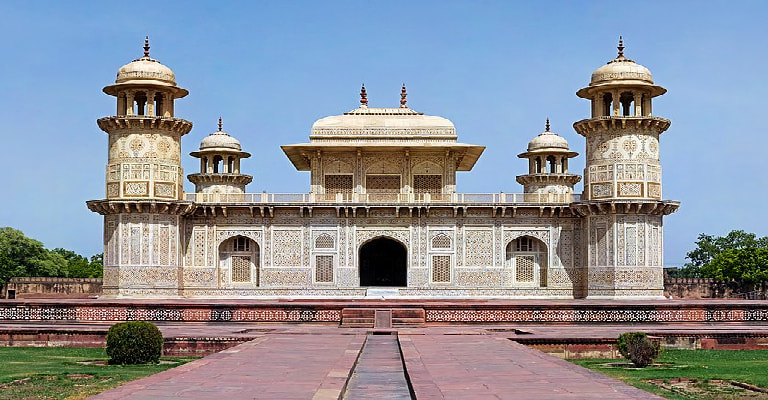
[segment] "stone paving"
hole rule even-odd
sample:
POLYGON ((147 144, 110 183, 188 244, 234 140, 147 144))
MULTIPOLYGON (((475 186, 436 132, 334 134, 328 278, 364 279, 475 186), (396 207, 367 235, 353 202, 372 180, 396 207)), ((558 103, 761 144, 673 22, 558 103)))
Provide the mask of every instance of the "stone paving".
MULTIPOLYGON (((400 361, 393 350, 394 342, 372 345, 368 365, 359 360, 368 330, 312 325, 282 325, 255 335, 252 341, 167 371, 135 381, 93 397, 93 399, 215 399, 228 400, 251 399, 339 399, 347 388, 346 399, 370 399, 411 398, 387 392, 386 384, 394 367, 400 361), (353 374, 356 360, 361 374, 353 374), (376 377, 377 367, 384 373, 376 377)), ((399 340, 408 376, 417 399, 659 399, 654 396, 597 373, 590 371, 508 340, 504 335, 489 334, 484 327, 427 327, 400 330, 399 340)), ((220 333, 224 326, 215 326, 213 330, 220 333)), ((372 335, 368 337, 387 338, 387 335, 372 335)))

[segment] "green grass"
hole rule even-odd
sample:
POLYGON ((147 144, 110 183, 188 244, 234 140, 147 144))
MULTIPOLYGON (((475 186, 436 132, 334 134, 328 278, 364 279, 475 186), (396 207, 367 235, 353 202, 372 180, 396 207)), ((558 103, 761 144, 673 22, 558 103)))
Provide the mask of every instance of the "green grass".
POLYGON ((642 389, 655 393, 670 399, 717 399, 734 398, 734 394, 718 393, 717 385, 707 385, 706 381, 721 379, 727 381, 732 380, 747 383, 764 388, 768 388, 768 350, 665 350, 655 363, 663 365, 648 367, 643 369, 635 368, 611 367, 604 364, 627 362, 627 360, 603 359, 573 359, 569 361, 616 378, 642 389), (666 381, 677 378, 698 379, 697 389, 704 392, 693 395, 687 394, 682 390, 675 392, 663 389, 647 381, 660 379, 666 381))
POLYGON ((56 347, 35 348, 27 347, 0 347, 0 400, 11 399, 80 399, 120 385, 126 382, 163 371, 189 361, 194 358, 162 358, 175 363, 171 364, 121 366, 117 365, 85 365, 77 363, 83 361, 106 361, 108 358, 103 348, 78 348, 56 347))

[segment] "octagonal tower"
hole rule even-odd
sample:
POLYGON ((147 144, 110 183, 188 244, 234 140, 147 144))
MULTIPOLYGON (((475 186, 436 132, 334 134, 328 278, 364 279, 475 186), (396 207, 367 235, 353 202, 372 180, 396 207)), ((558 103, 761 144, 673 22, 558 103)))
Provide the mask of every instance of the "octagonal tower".
POLYGON ((115 83, 104 88, 104 93, 116 97, 116 115, 102 118, 97 121, 99 127, 109 135, 108 162, 106 170, 106 199, 87 202, 89 209, 104 216, 104 294, 110 296, 177 296, 180 285, 180 233, 181 216, 192 211, 194 204, 183 200, 183 171, 181 165, 181 137, 191 131, 192 123, 174 116, 174 101, 187 95, 188 91, 176 85, 175 76, 172 70, 149 56, 148 37, 145 41, 143 56, 125 65, 118 70, 115 83))
POLYGON ((587 265, 587 296, 591 298, 663 298, 663 248, 662 217, 677 210, 679 202, 662 200, 661 167, 659 160, 659 136, 670 127, 670 120, 651 115, 653 98, 665 93, 666 89, 655 84, 649 70, 624 56, 623 42, 620 37, 617 57, 593 72, 589 86, 577 91, 578 96, 591 101, 591 118, 574 123, 575 130, 586 138, 586 167, 584 173, 584 191, 581 202, 573 204, 572 208, 586 219, 588 240, 587 265))

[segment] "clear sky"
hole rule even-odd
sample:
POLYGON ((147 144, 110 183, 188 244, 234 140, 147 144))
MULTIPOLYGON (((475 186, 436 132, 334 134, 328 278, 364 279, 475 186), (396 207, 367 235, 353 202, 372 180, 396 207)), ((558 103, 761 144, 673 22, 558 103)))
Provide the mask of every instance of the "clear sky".
MULTIPOLYGON (((86 255, 102 252, 102 217, 87 210, 85 200, 103 198, 108 136, 97 128, 95 119, 115 113, 115 99, 100 92, 114 80, 117 68, 141 56, 144 35, 150 35, 152 56, 174 70, 179 84, 191 93, 176 103, 176 116, 194 122, 194 130, 183 138, 183 155, 196 150, 201 139, 216 130, 217 117, 224 117, 224 130, 236 137, 253 156, 242 163, 244 172, 255 176, 248 192, 308 192, 309 174, 296 172, 278 146, 306 141, 314 120, 356 108, 360 84, 365 82, 371 107, 398 107, 400 84, 407 83, 409 106, 419 111, 452 119, 462 142, 488 146, 472 172, 459 173, 457 190, 464 193, 523 192, 514 177, 527 171, 527 162, 516 157, 532 138, 543 131, 546 116, 552 120, 552 130, 566 138, 576 152, 584 153, 584 140, 572 128, 573 122, 589 117, 589 104, 574 93, 588 84, 591 72, 616 56, 617 36, 624 35, 627 56, 652 70, 655 81, 669 92, 654 101, 654 114, 671 119, 672 126, 660 139, 664 198, 682 201, 681 210, 665 219, 666 264, 681 264, 699 233, 721 235, 738 228, 768 236, 763 204, 768 195, 768 132, 763 124, 768 90, 768 2, 762 1, 303 1, 179 2, 51 1, 4 1, 0 2, 0 29, 6 61, 0 64, 0 103, 3 173, 0 177, 0 226, 13 226, 50 247, 64 247, 86 255)), ((570 163, 571 172, 582 173, 585 159, 581 155, 570 163)), ((184 158, 185 174, 197 172, 196 158, 184 158)))

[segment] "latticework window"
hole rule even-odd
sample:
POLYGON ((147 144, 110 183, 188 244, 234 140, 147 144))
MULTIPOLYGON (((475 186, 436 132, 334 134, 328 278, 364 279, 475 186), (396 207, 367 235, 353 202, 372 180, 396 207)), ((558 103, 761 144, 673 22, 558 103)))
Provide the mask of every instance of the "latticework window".
POLYGON ((345 197, 351 197, 353 190, 353 176, 351 175, 330 174, 325 176, 325 185, 326 199, 331 200, 335 200, 336 194, 341 193, 345 197))
POLYGON ((333 282, 333 256, 329 255, 317 255, 315 262, 315 282, 333 282))
POLYGON ((231 266, 232 282, 251 282, 251 257, 247 256, 233 255, 231 258, 231 266))
POLYGON ((413 175, 413 189, 417 197, 422 194, 429 193, 431 198, 436 200, 440 199, 442 191, 442 175, 413 175))
POLYGON ((322 249, 330 249, 334 248, 334 239, 330 234, 324 233, 318 236, 315 240, 315 248, 322 249))
POLYGON ((366 190, 369 195, 369 199, 375 201, 396 201, 401 188, 400 181, 400 176, 396 175, 366 175, 366 190))
POLYGON ((451 240, 449 236, 441 233, 432 238, 432 249, 451 249, 451 240))
POLYGON ((531 255, 517 255, 515 258, 515 265, 516 281, 523 283, 534 283, 535 263, 535 256, 531 255))
POLYGON ((432 255, 432 281, 434 282, 447 283, 451 282, 451 260, 450 256, 446 255, 432 255))

